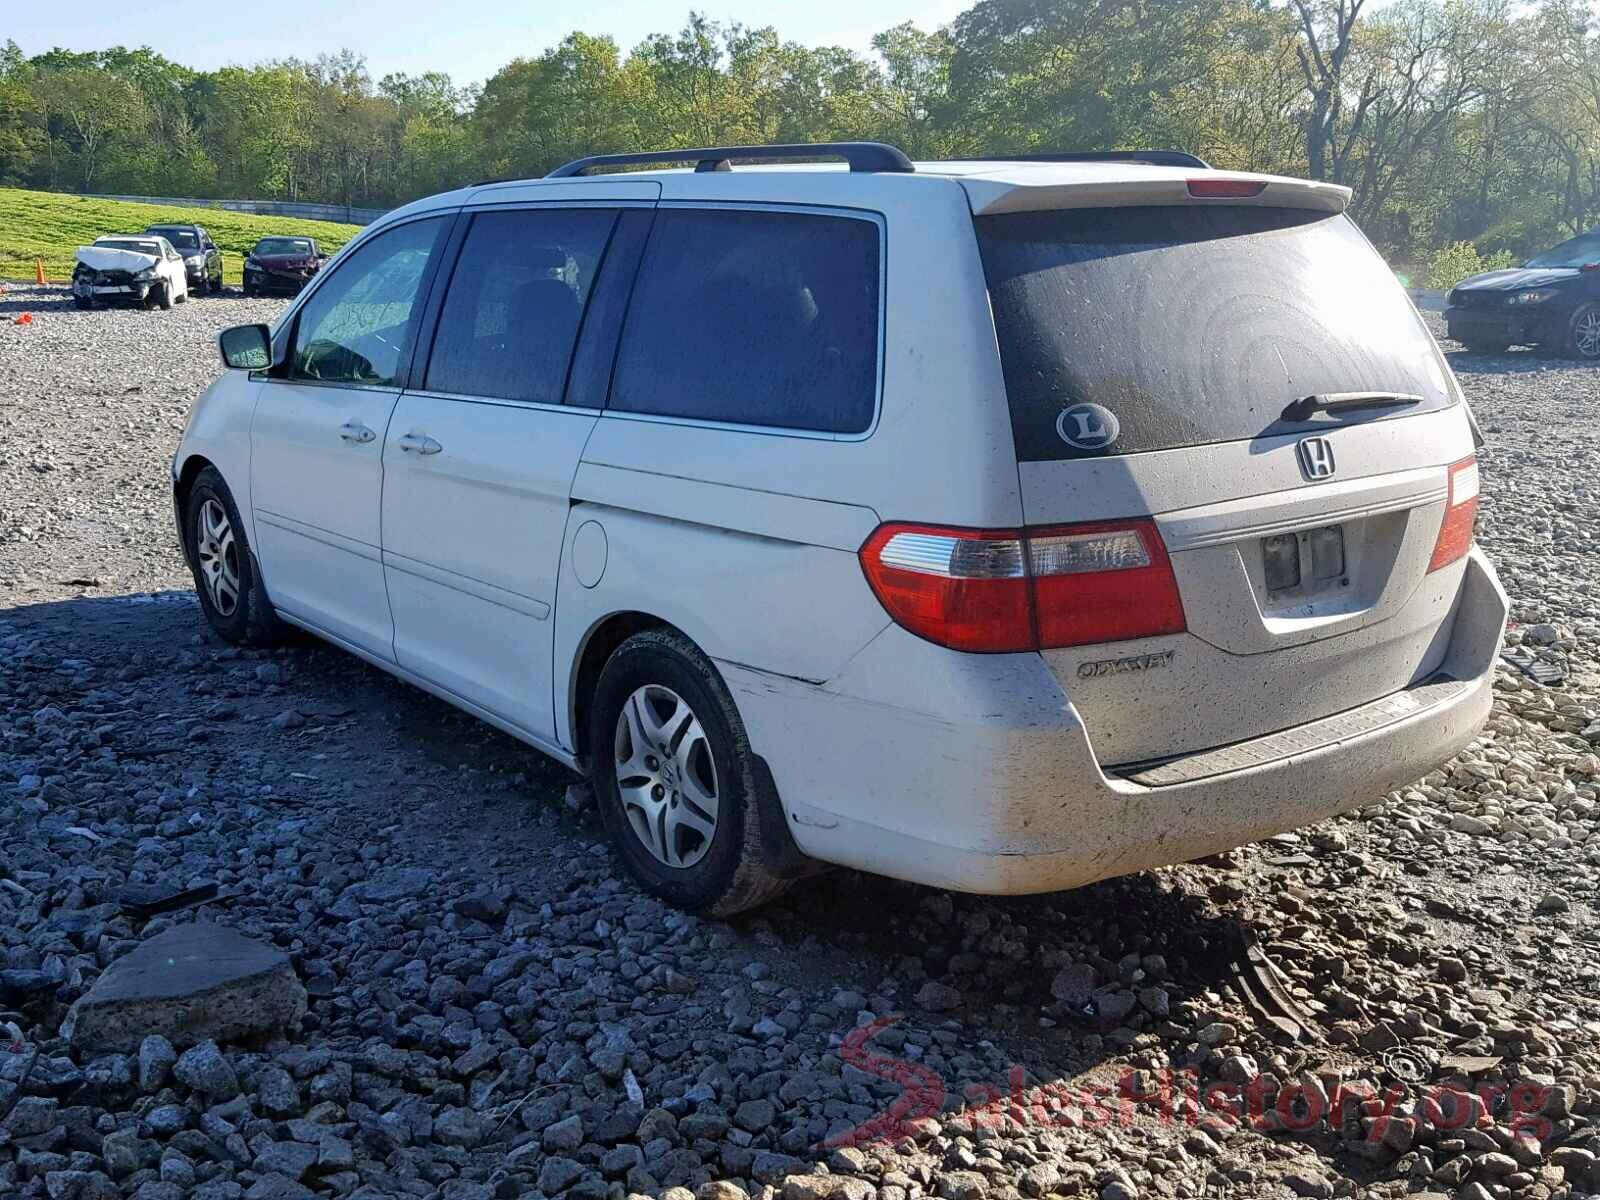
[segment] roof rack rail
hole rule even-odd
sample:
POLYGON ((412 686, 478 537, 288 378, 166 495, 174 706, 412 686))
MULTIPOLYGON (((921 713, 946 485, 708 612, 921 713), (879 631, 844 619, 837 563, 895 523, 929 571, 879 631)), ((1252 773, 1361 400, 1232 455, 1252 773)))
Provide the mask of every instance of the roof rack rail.
POLYGON ((577 177, 601 167, 688 162, 695 162, 697 172, 730 171, 732 159, 765 161, 785 159, 823 158, 844 158, 852 172, 912 173, 915 166, 898 147, 879 142, 829 142, 823 143, 759 146, 739 146, 651 151, 587 156, 567 163, 547 173, 546 178, 577 177))
POLYGON ((1184 151, 1149 149, 1129 150, 1094 151, 984 156, 956 161, 1041 162, 1127 162, 1151 165, 1206 169, 1211 169, 1210 164, 1198 156, 1184 151))

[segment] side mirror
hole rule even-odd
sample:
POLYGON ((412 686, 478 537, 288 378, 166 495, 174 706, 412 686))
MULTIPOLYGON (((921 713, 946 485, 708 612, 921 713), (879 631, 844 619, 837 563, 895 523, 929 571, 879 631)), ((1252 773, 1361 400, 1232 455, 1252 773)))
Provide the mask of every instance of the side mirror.
POLYGON ((1582 265, 1580 269, 1585 272, 1593 272, 1600 271, 1600 262, 1589 262, 1582 265))
POLYGON ((224 330, 218 335, 218 344, 223 362, 229 369, 264 370, 272 366, 270 339, 270 332, 267 325, 258 323, 235 326, 224 330))

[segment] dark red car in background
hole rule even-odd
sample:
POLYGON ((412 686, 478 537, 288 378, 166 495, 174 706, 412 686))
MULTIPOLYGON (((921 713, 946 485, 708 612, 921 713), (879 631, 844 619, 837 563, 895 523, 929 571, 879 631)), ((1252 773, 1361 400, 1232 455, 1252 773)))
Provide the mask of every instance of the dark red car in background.
POLYGON ((319 270, 328 257, 321 253, 314 239, 305 237, 271 236, 261 238, 246 258, 244 265, 243 289, 246 296, 270 294, 296 294, 319 270))

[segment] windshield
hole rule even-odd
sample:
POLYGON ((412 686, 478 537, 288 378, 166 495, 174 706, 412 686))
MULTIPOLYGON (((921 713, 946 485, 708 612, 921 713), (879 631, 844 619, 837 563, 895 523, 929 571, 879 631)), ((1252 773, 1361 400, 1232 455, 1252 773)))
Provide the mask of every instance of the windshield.
POLYGON ((1591 232, 1568 240, 1528 261, 1525 265, 1530 268, 1580 268, 1590 263, 1600 262, 1600 232, 1591 232))
POLYGON ((182 251, 199 250, 199 239, 192 230, 157 228, 147 231, 163 236, 176 248, 182 251))
POLYGON ((144 241, 128 239, 101 239, 94 243, 95 247, 116 249, 157 256, 161 255, 161 250, 159 244, 153 241, 144 241))
POLYGON ((260 255, 275 255, 308 254, 313 253, 313 245, 309 239, 291 238, 264 238, 259 241, 253 253, 260 255))
POLYGON ((1414 407, 1362 410, 1360 420, 1410 415, 1448 406, 1454 399, 1434 344, 1392 271, 1345 216, 1285 208, 1234 206, 1152 206, 1055 210, 979 217, 977 223, 1018 454, 1025 461, 1130 453, 1293 433, 1339 420, 1326 415, 1294 422, 1282 416, 1288 403, 1313 394, 1370 391, 1422 396, 1414 407), (1079 416, 1099 421, 1115 432, 1091 447, 1068 437, 1079 416))

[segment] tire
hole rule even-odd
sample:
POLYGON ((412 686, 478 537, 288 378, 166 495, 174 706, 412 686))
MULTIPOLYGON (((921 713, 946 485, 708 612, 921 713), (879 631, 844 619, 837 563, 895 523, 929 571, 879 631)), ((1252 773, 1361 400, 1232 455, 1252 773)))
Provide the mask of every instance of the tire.
POLYGON ((74 306, 80 310, 90 310, 93 306, 93 302, 90 298, 79 296, 75 296, 73 300, 74 306))
POLYGON ((1600 303, 1590 302, 1578 306, 1569 323, 1565 349, 1571 357, 1586 361, 1600 360, 1600 303))
POLYGON ((590 770, 602 819, 624 865, 647 890, 671 904, 703 915, 724 917, 759 906, 784 891, 789 882, 770 871, 771 848, 763 844, 760 789, 764 778, 733 700, 711 661, 690 641, 675 631, 657 629, 634 634, 611 655, 598 680, 589 716, 590 770), (711 818, 709 837, 703 832, 708 814, 711 818), (631 801, 624 803, 625 780, 631 801))
POLYGON ((208 296, 211 290, 209 277, 203 276, 192 293, 201 297, 208 296))
POLYGON ((256 296, 256 291, 247 285, 242 288, 244 298, 251 299, 256 296))
POLYGON ((203 613, 213 630, 227 642, 246 645, 271 645, 281 640, 287 631, 273 610, 260 577, 259 567, 247 542, 239 512, 221 473, 209 466, 195 479, 184 507, 184 543, 203 613))
POLYGON ((170 311, 174 305, 171 283, 165 283, 154 293, 157 305, 164 311, 170 311))

